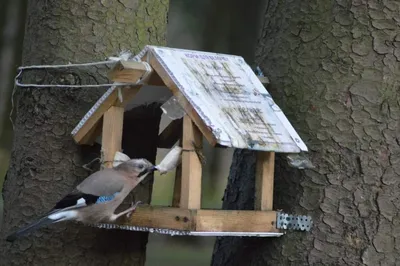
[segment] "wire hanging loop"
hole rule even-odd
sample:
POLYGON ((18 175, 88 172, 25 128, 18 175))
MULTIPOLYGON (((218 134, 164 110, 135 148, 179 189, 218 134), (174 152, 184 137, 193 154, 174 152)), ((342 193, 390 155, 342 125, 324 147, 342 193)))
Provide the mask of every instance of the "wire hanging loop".
POLYGON ((21 87, 47 88, 95 88, 115 86, 131 85, 128 83, 116 83, 108 84, 110 83, 102 84, 98 84, 76 85, 72 85, 50 84, 25 84, 19 81, 24 70, 43 69, 58 69, 63 68, 80 67, 84 67, 101 65, 114 64, 120 59, 116 60, 112 60, 102 61, 97 62, 81 63, 74 64, 54 65, 40 65, 24 66, 18 67, 18 73, 15 79, 16 86, 21 87))

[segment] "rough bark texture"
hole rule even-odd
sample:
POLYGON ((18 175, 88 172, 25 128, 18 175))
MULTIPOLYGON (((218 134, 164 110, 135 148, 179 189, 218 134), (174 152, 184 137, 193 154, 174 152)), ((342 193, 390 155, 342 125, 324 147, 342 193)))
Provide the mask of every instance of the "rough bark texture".
MULTIPOLYGON (((399 187, 400 163, 399 128, 400 110, 400 5, 398 1, 336 0, 338 1, 269 1, 262 35, 260 39, 257 59, 271 80, 270 92, 309 147, 316 170, 300 171, 289 169, 281 158, 277 158, 276 174, 275 209, 311 214, 314 219, 314 227, 311 233, 294 232, 279 239, 248 239, 240 240, 224 239, 218 242, 213 265, 243 265, 244 259, 250 258, 248 265, 399 265, 400 237, 400 196, 399 187), (236 253, 238 241, 243 249, 241 253, 236 253)), ((235 169, 244 157, 245 152, 237 152, 234 157, 229 187, 226 192, 224 206, 244 208, 249 206, 253 193, 250 188, 245 200, 240 201, 234 196, 243 185, 253 180, 253 174, 246 169, 235 169)))
MULTIPOLYGON (((104 91, 103 89, 32 89, 20 88, 18 92, 17 117, 15 123, 15 133, 11 167, 4 187, 5 211, 4 223, 0 243, 0 265, 144 265, 147 234, 113 230, 103 230, 67 223, 49 226, 38 231, 11 244, 3 240, 6 234, 27 224, 43 214, 89 174, 81 165, 93 158, 98 156, 98 149, 83 147, 74 144, 70 132, 85 113, 104 91)), ((28 5, 27 25, 24 43, 23 63, 27 65, 34 64, 48 64, 102 60, 108 56, 115 55, 125 48, 137 53, 145 44, 164 44, 168 1, 151 0, 125 1, 104 1, 84 0, 32 1, 28 5)), ((141 119, 129 123, 139 123, 141 131, 132 126, 124 128, 123 147, 130 157, 145 157, 154 162, 156 151, 155 143, 161 113, 154 105, 147 109, 141 108, 130 113, 140 112, 141 119), (129 140, 133 135, 137 137, 135 141, 129 140)), ((74 69, 58 71, 37 71, 25 74, 24 82, 80 84, 91 84, 104 81, 104 70, 89 68, 78 70, 74 69)), ((137 196, 143 201, 149 201, 150 184, 137 190, 137 196)))

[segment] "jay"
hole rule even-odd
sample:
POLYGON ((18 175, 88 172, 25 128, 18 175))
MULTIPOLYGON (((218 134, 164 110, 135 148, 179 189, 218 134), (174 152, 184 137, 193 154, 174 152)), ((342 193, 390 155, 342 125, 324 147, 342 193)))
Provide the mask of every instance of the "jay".
POLYGON ((15 232, 7 237, 7 241, 11 242, 21 236, 37 229, 42 226, 64 221, 74 221, 81 222, 85 224, 95 224, 101 222, 113 222, 123 215, 130 215, 136 208, 139 202, 134 204, 129 208, 117 214, 113 213, 132 190, 149 174, 158 170, 152 163, 145 159, 130 159, 116 166, 98 171, 90 175, 84 180, 70 193, 63 198, 44 216, 35 222, 15 232))

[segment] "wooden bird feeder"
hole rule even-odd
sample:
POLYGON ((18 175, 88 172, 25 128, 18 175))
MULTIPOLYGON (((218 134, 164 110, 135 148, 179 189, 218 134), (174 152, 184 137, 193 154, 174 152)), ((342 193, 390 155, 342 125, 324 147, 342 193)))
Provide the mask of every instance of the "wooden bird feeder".
MULTIPOLYGON (((114 82, 136 84, 111 88, 105 93, 85 116, 73 131, 72 135, 77 144, 92 144, 97 136, 102 135, 102 148, 104 161, 108 161, 104 167, 111 167, 116 152, 121 150, 123 115, 127 105, 144 86, 160 86, 170 90, 185 114, 182 119, 173 120, 160 135, 160 139, 168 139, 172 132, 183 128, 181 141, 183 149, 181 167, 176 172, 173 207, 155 206, 140 206, 130 219, 116 222, 119 227, 134 230, 146 228, 150 231, 189 235, 238 236, 282 236, 284 227, 283 223, 290 224, 281 212, 273 211, 274 168, 275 152, 296 153, 307 150, 307 148, 262 84, 268 82, 267 78, 259 78, 240 56, 152 46, 147 46, 137 57, 138 61, 119 61, 109 74, 109 78, 114 82), (254 210, 210 210, 201 208, 202 165, 195 149, 201 149, 202 134, 211 145, 257 150, 256 189, 254 210)), ((171 146, 178 140, 172 139, 171 146)))

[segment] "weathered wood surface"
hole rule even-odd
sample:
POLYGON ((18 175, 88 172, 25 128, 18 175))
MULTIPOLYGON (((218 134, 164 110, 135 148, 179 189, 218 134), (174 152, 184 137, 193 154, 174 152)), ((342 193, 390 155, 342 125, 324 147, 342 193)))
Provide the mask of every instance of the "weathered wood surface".
POLYGON ((277 233, 281 231, 276 228, 276 211, 228 210, 208 210, 204 209, 200 210, 144 205, 141 205, 136 210, 129 218, 122 218, 116 222, 116 224, 133 226, 159 228, 165 229, 204 232, 266 232, 277 233))
POLYGON ((171 89, 186 112, 196 124, 213 146, 217 143, 224 146, 257 150, 283 152, 299 152, 308 149, 291 125, 281 110, 275 103, 259 79, 242 57, 237 56, 163 47, 147 46, 141 53, 148 53, 149 62, 167 86, 171 89))

